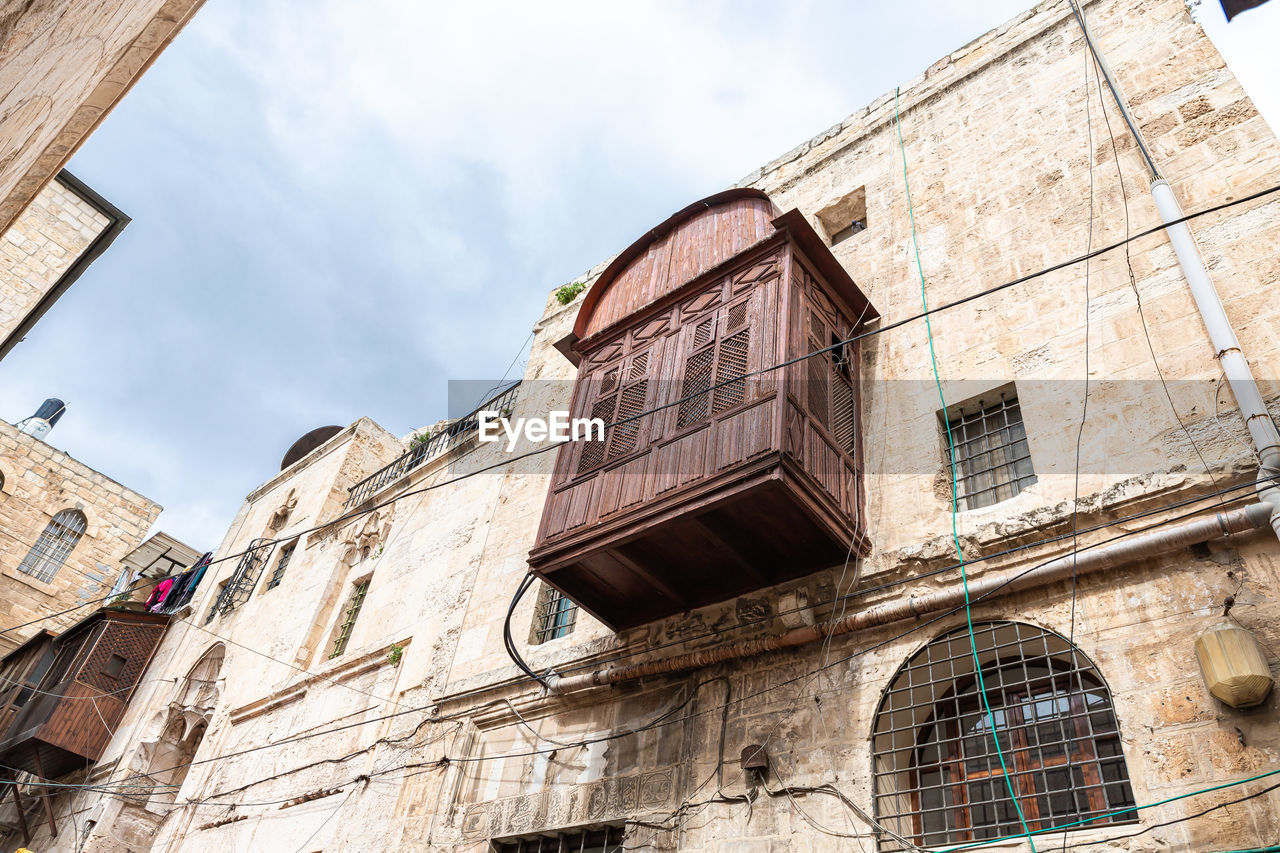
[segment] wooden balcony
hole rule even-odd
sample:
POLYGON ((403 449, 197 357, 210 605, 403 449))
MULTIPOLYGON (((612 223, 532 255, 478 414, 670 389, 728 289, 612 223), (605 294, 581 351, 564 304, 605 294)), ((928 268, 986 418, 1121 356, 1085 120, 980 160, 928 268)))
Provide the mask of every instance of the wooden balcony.
POLYGON ((587 294, 571 337, 557 346, 580 364, 571 416, 600 418, 614 425, 601 441, 576 442, 560 449, 530 568, 607 625, 620 630, 802 576, 865 552, 868 546, 862 521, 858 375, 859 351, 844 347, 776 371, 773 365, 845 340, 878 315, 798 210, 780 216, 763 192, 735 189, 694 204, 657 227, 616 259, 587 294))
POLYGON ((119 608, 107 608, 98 611, 55 637, 42 633, 0 661, 0 672, 12 685, 0 697, 0 763, 51 780, 99 760, 169 622, 167 616, 119 608))

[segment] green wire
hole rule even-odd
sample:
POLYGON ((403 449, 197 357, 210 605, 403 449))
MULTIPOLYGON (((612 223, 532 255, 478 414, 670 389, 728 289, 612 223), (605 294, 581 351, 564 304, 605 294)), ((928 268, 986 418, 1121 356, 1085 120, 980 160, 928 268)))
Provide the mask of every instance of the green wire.
MULTIPOLYGON (((1204 789, 1173 796, 1150 804, 1130 806, 1099 814, 1067 823, 1035 831, 1037 835, 1057 832, 1066 829, 1124 814, 1154 808, 1174 802, 1228 788, 1242 785, 1280 774, 1280 767, 1251 777, 1224 783, 1204 789)), ((988 846, 1023 837, 1023 835, 1011 835, 1002 837, 940 849, 934 853, 948 853, 988 846)), ((1223 853, 1266 853, 1270 851, 1280 851, 1280 844, 1268 847, 1252 848, 1248 850, 1227 851, 1223 853)))
POLYGON ((988 699, 977 649, 970 604, 970 597, 964 558, 957 528, 958 505, 957 501, 958 481, 955 445, 949 420, 946 415, 946 403, 939 375, 927 299, 925 281, 921 262, 907 173, 907 161, 901 129, 898 103, 899 89, 895 89, 895 123, 903 164, 904 188, 906 192, 915 258, 921 286, 921 296, 933 375, 942 407, 948 445, 951 471, 951 532, 958 558, 964 593, 966 619, 980 696, 989 721, 993 740, 1006 785, 1024 831, 1020 837, 1027 837, 1032 853, 1036 853, 1032 833, 1024 815, 1009 772, 999 740, 995 719, 988 699))

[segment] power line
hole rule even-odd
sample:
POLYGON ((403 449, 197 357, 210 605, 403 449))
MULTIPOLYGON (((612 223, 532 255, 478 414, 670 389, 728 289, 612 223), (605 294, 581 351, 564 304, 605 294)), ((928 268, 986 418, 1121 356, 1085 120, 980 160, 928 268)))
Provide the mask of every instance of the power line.
MULTIPOLYGON (((210 758, 187 762, 151 772, 162 773, 186 767, 204 765, 298 742, 431 709, 433 704, 406 709, 360 721, 304 734, 210 758)), ((819 667, 817 671, 829 669, 870 653, 945 619, 963 610, 965 606, 961 605, 941 612, 890 637, 819 667)), ((658 720, 646 725, 581 740, 576 745, 583 746, 599 742, 606 742, 684 721, 708 713, 721 710, 722 706, 715 706, 704 711, 692 712, 680 718, 658 720)), ((556 750, 537 749, 487 756, 443 756, 443 763, 480 763, 502 759, 540 755, 556 750)), ((1195 515, 1199 511, 1190 511, 1141 528, 1122 532, 1108 539, 1085 546, 1079 550, 1088 550, 1195 515)), ((977 603, 994 596, 1029 573, 1059 558, 1055 557, 1028 567, 1004 580, 992 589, 973 598, 971 603, 977 603)), ((815 674, 806 672, 725 703, 725 705, 739 705, 748 700, 787 686, 815 674)), ((421 723, 450 721, 465 717, 484 707, 503 701, 492 700, 477 707, 447 715, 432 716, 421 723)), ((120 781, 126 782, 147 774, 138 774, 120 781)))
MULTIPOLYGON (((833 351, 845 346, 904 326, 1105 254, 1173 226, 1259 199, 1280 192, 1279 184, 1240 198, 1220 203, 1131 235, 1122 240, 952 301, 873 329, 869 329, 822 348, 763 368, 726 379, 698 392, 607 424, 607 428, 619 426, 755 376, 760 376, 833 351)), ((262 543, 259 548, 272 545, 349 521, 380 509, 406 497, 437 489, 560 447, 560 443, 547 445, 421 489, 408 491, 371 506, 355 510, 313 527, 262 543)), ((1 635, 103 602, 124 593, 119 593, 85 601, 75 606, 0 631, 1 635)), ((252 548, 209 561, 211 565, 238 559, 252 548)), ((125 593, 140 589, 142 585, 127 587, 125 593)))

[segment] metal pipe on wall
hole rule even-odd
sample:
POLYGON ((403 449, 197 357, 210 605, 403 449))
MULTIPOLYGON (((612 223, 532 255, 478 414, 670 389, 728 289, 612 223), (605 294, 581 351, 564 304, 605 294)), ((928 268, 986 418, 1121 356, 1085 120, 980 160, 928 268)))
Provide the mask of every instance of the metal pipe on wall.
MULTIPOLYGON (((650 676, 681 672, 774 651, 807 645, 836 636, 916 617, 926 613, 962 606, 965 602, 964 586, 957 585, 919 597, 900 597, 837 619, 779 634, 625 666, 611 667, 573 676, 548 676, 548 689, 560 695, 592 687, 616 684, 650 676)), ((1223 512, 1139 535, 1125 541, 1063 556, 1030 570, 1010 568, 969 581, 969 598, 1012 592, 1128 564, 1229 535, 1266 527, 1272 515, 1272 506, 1262 503, 1223 512)))
POLYGON ((1270 524, 1280 539, 1280 488, 1274 484, 1280 472, 1280 435, 1267 409, 1249 364, 1210 277, 1193 236, 1186 222, 1182 221, 1183 212, 1170 185, 1162 176, 1156 164, 1105 58, 1096 46, 1082 10, 1075 0, 1068 0, 1087 45, 1108 88, 1153 177, 1150 189, 1183 274, 1187 281, 1220 363, 1257 451, 1260 465, 1258 476, 1260 498, 1274 508, 1270 524))

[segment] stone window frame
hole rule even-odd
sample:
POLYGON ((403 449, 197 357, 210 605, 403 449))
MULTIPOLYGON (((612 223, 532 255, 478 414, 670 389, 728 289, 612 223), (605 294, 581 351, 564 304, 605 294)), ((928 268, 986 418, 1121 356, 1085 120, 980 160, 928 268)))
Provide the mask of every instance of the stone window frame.
MULTIPOLYGON (((1098 669, 1080 649, 1055 632, 1029 623, 997 620, 973 625, 992 717, 980 706, 968 626, 962 623, 922 646, 899 667, 883 692, 873 720, 871 736, 873 804, 877 821, 920 846, 935 847, 1022 833, 990 735, 992 718, 1024 813, 1033 832, 1092 816, 1095 820, 1062 829, 1078 830, 1135 822, 1137 816, 1112 693, 1098 669)), ((881 842, 880 851, 907 850, 887 835, 881 842)))
POLYGON ((1030 442, 1015 382, 1010 382, 937 411, 947 494, 954 487, 956 508, 960 511, 984 509, 1012 499, 1038 481, 1031 455, 1030 442), (953 442, 957 451, 954 470, 952 466, 951 447, 953 442))
POLYGON ((18 566, 18 571, 44 583, 51 583, 85 535, 89 525, 88 516, 78 508, 64 508, 53 515, 18 566))
POLYGON ((529 640, 530 644, 539 645, 568 636, 575 631, 580 609, 578 605, 558 590, 543 581, 536 602, 529 640))
POLYGON ((290 562, 300 544, 300 536, 281 544, 278 554, 275 558, 271 573, 268 575, 264 572, 265 581, 262 593, 265 593, 279 586, 290 562))
POLYGON ((372 572, 350 583, 350 592, 342 609, 340 619, 336 622, 329 644, 330 649, 326 656, 326 660, 333 660, 343 656, 347 650, 360 614, 367 600, 372 578, 372 572))
POLYGON ((505 839, 491 839, 488 846, 489 853, 622 853, 625 849, 626 823, 604 823, 586 826, 553 830, 505 839))
POLYGON ((862 185, 824 206, 817 212, 816 217, 821 228, 828 238, 829 244, 833 247, 867 230, 868 220, 866 197, 866 186, 862 185))

